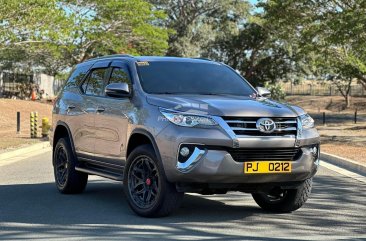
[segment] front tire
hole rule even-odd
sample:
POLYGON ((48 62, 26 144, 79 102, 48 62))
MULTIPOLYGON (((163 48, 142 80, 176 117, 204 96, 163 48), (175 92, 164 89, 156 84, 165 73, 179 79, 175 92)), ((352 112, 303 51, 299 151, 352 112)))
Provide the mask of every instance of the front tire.
POLYGON ((57 188, 61 193, 66 194, 74 194, 83 192, 87 184, 88 178, 88 174, 76 171, 75 168, 77 161, 75 156, 72 151, 70 142, 68 138, 60 138, 57 143, 54 149, 53 153, 54 175, 57 188))
POLYGON ((127 159, 127 163, 124 174, 124 189, 130 206, 134 212, 140 216, 147 217, 160 217, 169 215, 173 211, 180 206, 184 193, 177 191, 174 184, 167 181, 162 165, 156 157, 154 150, 150 145, 142 145, 133 150, 127 159))
POLYGON ((263 193, 253 193, 252 195, 256 203, 263 209, 267 211, 282 213, 286 213, 294 211, 300 208, 307 200, 311 192, 312 186, 312 178, 311 178, 304 181, 298 188, 294 189, 274 189, 269 192, 263 193))

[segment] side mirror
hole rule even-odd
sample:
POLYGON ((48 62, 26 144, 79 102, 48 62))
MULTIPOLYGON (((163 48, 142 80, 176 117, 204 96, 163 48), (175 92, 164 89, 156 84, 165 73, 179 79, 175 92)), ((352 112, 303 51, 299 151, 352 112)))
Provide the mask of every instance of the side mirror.
POLYGON ((110 83, 112 84, 108 84, 105 89, 105 93, 107 96, 119 98, 122 97, 129 97, 130 95, 129 85, 126 83, 110 83))
POLYGON ((271 92, 267 89, 262 87, 258 87, 256 88, 257 90, 259 95, 263 97, 269 97, 271 96, 271 92))

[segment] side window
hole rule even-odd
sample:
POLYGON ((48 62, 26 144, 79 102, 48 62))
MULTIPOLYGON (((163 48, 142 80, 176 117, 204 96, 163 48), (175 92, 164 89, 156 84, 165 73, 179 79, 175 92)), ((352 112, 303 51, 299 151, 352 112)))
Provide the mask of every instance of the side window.
POLYGON ((106 73, 108 69, 106 68, 102 68, 104 69, 96 69, 92 70, 85 82, 82 84, 82 88, 85 94, 91 95, 102 96, 104 95, 104 78, 106 73))
POLYGON ((127 83, 130 87, 131 85, 131 83, 127 69, 121 68, 116 68, 118 67, 114 68, 113 68, 108 84, 113 83, 127 83))

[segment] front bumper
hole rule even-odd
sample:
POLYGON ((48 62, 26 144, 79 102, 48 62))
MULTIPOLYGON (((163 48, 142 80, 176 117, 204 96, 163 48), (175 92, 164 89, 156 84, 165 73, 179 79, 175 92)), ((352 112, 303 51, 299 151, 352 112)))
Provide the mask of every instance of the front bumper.
POLYGON ((311 146, 319 144, 319 135, 315 129, 308 130, 303 133, 303 139, 297 141, 293 138, 287 136, 267 137, 256 137, 240 138, 238 143, 233 138, 223 130, 219 128, 190 128, 180 127, 173 125, 168 125, 156 138, 166 176, 170 182, 181 183, 233 183, 237 184, 244 183, 272 183, 299 182, 314 176, 317 171, 319 163, 318 155, 314 155, 311 151, 311 146), (193 145, 212 146, 217 146, 233 148, 273 148, 294 147, 297 142, 302 151, 302 155, 292 162, 292 173, 270 174, 244 174, 244 163, 235 161, 230 154, 230 153, 223 149, 209 149, 201 148, 205 151, 196 151, 197 158, 191 159, 192 163, 179 164, 178 157, 179 147, 183 144, 189 144, 193 145))
POLYGON ((178 172, 174 172, 174 174, 170 176, 170 181, 175 182, 211 183, 265 183, 302 181, 313 176, 316 173, 318 165, 318 159, 310 152, 310 148, 307 147, 303 147, 301 157, 295 161, 292 162, 292 173, 270 174, 244 174, 244 162, 236 162, 229 153, 223 150, 206 150, 204 154, 201 157, 199 156, 196 163, 192 163, 192 166, 182 170, 179 170, 179 166, 177 165, 178 172))

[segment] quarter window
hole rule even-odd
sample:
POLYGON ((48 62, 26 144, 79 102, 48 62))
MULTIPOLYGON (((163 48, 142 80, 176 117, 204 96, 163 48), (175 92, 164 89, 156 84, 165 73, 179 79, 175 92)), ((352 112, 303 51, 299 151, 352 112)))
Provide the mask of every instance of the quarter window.
POLYGON ((73 70, 69 78, 68 79, 67 84, 68 86, 76 84, 79 85, 87 73, 91 65, 83 65, 79 66, 74 69, 73 70))

